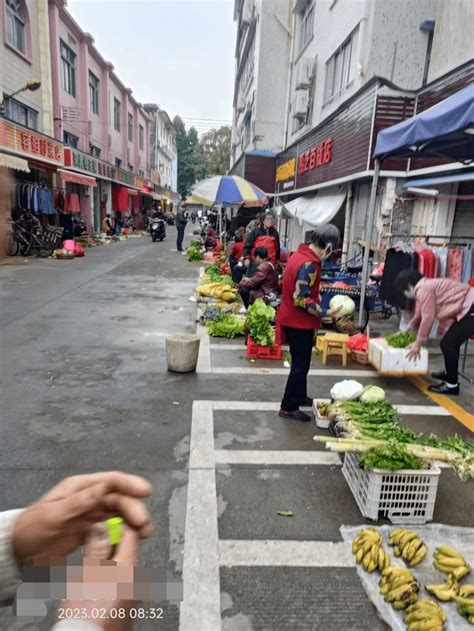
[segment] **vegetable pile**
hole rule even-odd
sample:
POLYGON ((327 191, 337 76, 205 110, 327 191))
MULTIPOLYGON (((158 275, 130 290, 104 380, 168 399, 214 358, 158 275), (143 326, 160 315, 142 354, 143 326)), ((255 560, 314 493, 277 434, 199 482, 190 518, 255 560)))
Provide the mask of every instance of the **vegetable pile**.
POLYGON ((385 338, 389 346, 396 348, 405 348, 411 344, 416 341, 416 333, 409 331, 403 332, 398 332, 386 335, 385 338))
POLYGON ((274 329, 271 323, 275 317, 275 308, 265 304, 263 300, 259 298, 247 309, 246 327, 250 336, 254 342, 262 346, 274 346, 275 342, 275 336, 274 329))
POLYGON ((236 286, 232 279, 230 275, 226 274, 222 274, 222 267, 220 264, 216 263, 205 269, 203 283, 223 282, 233 288, 236 286))
POLYGON ((202 252, 201 251, 201 244, 197 241, 193 241, 190 245, 186 250, 187 258, 189 262, 205 260, 202 252))
POLYGON ((218 282, 206 283, 198 286, 195 291, 201 296, 212 298, 214 298, 228 302, 234 300, 236 295, 236 290, 228 284, 224 282, 220 281, 218 282))
POLYGON ((238 316, 232 315, 223 315, 221 318, 209 323, 208 328, 209 335, 216 337, 221 337, 232 338, 243 334, 245 326, 244 320, 238 316))

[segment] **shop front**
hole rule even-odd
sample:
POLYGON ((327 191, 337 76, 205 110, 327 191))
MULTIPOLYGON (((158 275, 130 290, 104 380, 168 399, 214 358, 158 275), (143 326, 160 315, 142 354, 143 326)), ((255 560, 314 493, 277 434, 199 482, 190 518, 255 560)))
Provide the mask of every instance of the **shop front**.
MULTIPOLYGON (((319 224, 331 222, 338 226, 343 237, 342 248, 342 260, 352 257, 358 252, 360 240, 364 238, 366 211, 369 200, 369 183, 373 170, 371 158, 374 130, 384 128, 393 121, 398 122, 413 113, 414 101, 412 97, 395 91, 382 80, 375 78, 322 123, 277 156, 275 175, 275 201, 282 238, 293 251, 302 240, 306 240, 313 229, 319 224)), ((378 199, 379 207, 389 205, 393 177, 403 177, 407 165, 406 161, 397 160, 389 163, 382 174, 378 199)))
POLYGON ((57 189, 56 177, 58 169, 64 166, 64 157, 62 145, 52 138, 5 119, 0 119, 0 167, 7 169, 10 176, 10 188, 11 192, 9 207, 3 209, 4 216, 0 217, 0 222, 2 226, 2 234, 6 231, 8 222, 11 217, 16 217, 24 211, 32 212, 37 216, 43 225, 52 224, 57 224, 57 218, 55 200, 57 189))

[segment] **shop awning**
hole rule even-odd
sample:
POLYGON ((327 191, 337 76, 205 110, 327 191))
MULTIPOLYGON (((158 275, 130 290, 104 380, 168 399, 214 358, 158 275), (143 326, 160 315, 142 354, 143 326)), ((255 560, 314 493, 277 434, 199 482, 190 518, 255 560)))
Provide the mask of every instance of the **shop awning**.
POLYGON ((424 178, 420 178, 409 180, 404 183, 402 187, 404 189, 421 187, 425 186, 429 186, 447 184, 457 182, 474 181, 474 171, 469 173, 465 173, 448 175, 444 176, 424 178))
POLYGON ((58 169, 62 183, 68 182, 78 184, 85 186, 90 186, 94 187, 97 186, 97 182, 95 178, 82 174, 66 170, 58 169))
POLYGON ((139 191, 134 189, 127 189, 128 191, 128 195, 131 196, 137 196, 139 195, 139 191))
POLYGON ((0 153, 0 167, 4 167, 19 171, 29 173, 30 171, 27 160, 18 157, 7 155, 9 154, 0 153))
POLYGON ((471 162, 474 154, 474 84, 471 84, 430 108, 404 121, 382 130, 378 135, 374 154, 376 158, 383 159, 389 157, 446 157, 456 161, 462 161, 471 162))
POLYGON ((345 200, 347 193, 345 187, 343 191, 338 190, 324 193, 320 190, 316 195, 299 197, 283 205, 287 215, 297 219, 300 224, 306 223, 315 226, 330 222, 337 214, 345 200))

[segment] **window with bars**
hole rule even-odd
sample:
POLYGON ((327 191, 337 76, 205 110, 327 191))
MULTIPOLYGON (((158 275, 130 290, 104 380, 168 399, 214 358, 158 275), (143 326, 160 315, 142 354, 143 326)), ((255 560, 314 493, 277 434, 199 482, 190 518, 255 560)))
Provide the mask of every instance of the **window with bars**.
POLYGON ((13 98, 8 97, 8 95, 4 95, 5 113, 6 117, 11 120, 31 129, 38 129, 37 122, 38 124, 38 112, 13 98))
POLYGON ((301 53, 306 47, 313 36, 314 32, 314 0, 308 0, 300 14, 301 21, 299 31, 299 53, 301 53))
POLYGON ((114 96, 114 129, 119 132, 120 132, 121 127, 120 123, 121 111, 121 106, 120 101, 116 98, 114 96))
POLYGON ((128 140, 131 142, 133 142, 133 115, 129 113, 128 116, 128 140))
POLYGON ((89 70, 89 85, 90 107, 90 111, 95 114, 99 114, 99 79, 89 70))
POLYGON ((65 42, 61 40, 60 43, 61 67, 61 74, 62 86, 66 93, 67 93, 74 97, 76 96, 75 68, 76 56, 74 52, 65 42))
POLYGON ((26 28, 24 11, 21 0, 6 0, 6 30, 7 40, 9 44, 20 52, 25 54, 26 50, 26 43, 25 30, 26 28))
POLYGON ((144 129, 142 125, 139 125, 139 147, 142 151, 144 148, 144 129))
POLYGON ((101 149, 98 147, 94 145, 90 145, 90 152, 92 156, 96 158, 100 158, 101 156, 101 149))
POLYGON ((324 102, 325 104, 342 94, 353 82, 355 75, 355 67, 359 29, 357 27, 351 35, 326 63, 326 72, 324 102))
POLYGON ((78 147, 79 138, 76 136, 64 130, 63 135, 63 141, 64 145, 74 148, 78 147))

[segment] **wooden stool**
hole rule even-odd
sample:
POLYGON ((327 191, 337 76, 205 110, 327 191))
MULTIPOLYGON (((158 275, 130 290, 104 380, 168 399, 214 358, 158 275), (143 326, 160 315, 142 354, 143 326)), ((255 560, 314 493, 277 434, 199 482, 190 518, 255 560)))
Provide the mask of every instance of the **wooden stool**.
POLYGON ((346 334, 334 333, 327 333, 322 336, 317 336, 316 346, 322 353, 322 364, 326 366, 328 356, 333 355, 338 355, 342 356, 342 364, 345 368, 347 364, 347 343, 350 336, 346 334))

